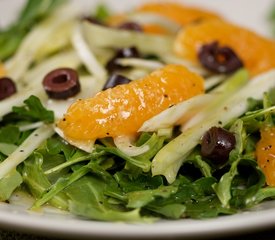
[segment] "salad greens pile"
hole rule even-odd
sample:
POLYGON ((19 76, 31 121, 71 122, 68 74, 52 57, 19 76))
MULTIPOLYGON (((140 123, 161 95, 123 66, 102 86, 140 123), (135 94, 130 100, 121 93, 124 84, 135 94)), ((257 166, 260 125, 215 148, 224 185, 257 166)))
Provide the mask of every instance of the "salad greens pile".
MULTIPOLYGON (((122 35, 116 30, 90 23, 84 22, 81 29, 74 23, 63 31, 63 37, 73 32, 72 39, 42 49, 43 37, 54 34, 66 25, 66 21, 70 18, 69 14, 63 19, 58 18, 54 10, 62 1, 41 1, 29 0, 16 23, 6 30, 0 31, 0 47, 0 57, 2 61, 9 59, 7 64, 9 72, 13 73, 17 83, 22 84, 22 90, 13 98, 3 101, 0 114, 0 201, 9 202, 13 193, 26 192, 34 199, 31 209, 36 210, 48 204, 58 208, 89 219, 106 221, 151 222, 161 218, 173 219, 188 218, 200 219, 235 213, 255 206, 264 200, 275 198, 275 188, 266 186, 264 173, 259 167, 255 158, 255 147, 260 138, 260 130, 265 126, 275 127, 275 97, 274 70, 250 80, 246 70, 242 69, 231 75, 209 76, 206 85, 207 93, 196 100, 190 100, 189 104, 197 109, 197 115, 188 122, 188 129, 179 128, 175 123, 177 116, 172 114, 186 111, 186 104, 170 107, 167 115, 159 115, 154 124, 167 124, 164 128, 141 132, 133 144, 137 149, 144 149, 138 154, 128 154, 111 138, 98 139, 95 143, 93 151, 87 152, 70 144, 54 132, 54 124, 59 110, 52 108, 39 84, 30 82, 34 78, 40 78, 54 66, 66 65, 78 69, 81 74, 81 81, 98 80, 92 86, 94 91, 102 89, 107 73, 103 63, 114 53, 109 47, 116 48, 135 46, 147 57, 139 59, 121 59, 123 63, 133 68, 123 70, 125 75, 133 79, 167 63, 186 63, 170 55, 172 36, 153 36, 129 31, 122 35), (235 135, 236 143, 234 149, 230 152, 228 161, 220 166, 201 154, 201 137, 210 127, 216 125, 222 127, 235 135), (21 45, 31 40, 39 41, 34 47, 37 51, 32 53, 26 64, 13 72, 19 62, 20 56, 26 49, 21 45), (45 27, 55 19, 59 19, 53 29, 45 33, 45 27), (34 26, 36 33, 43 33, 42 37, 29 32, 34 26), (82 32, 86 36, 87 43, 83 43, 82 32)), ((110 13, 107 8, 100 6, 94 16, 101 21, 110 13)), ((205 70, 189 64, 191 69, 205 75, 205 70)), ((77 14, 73 12, 70 21, 74 21, 77 14)))

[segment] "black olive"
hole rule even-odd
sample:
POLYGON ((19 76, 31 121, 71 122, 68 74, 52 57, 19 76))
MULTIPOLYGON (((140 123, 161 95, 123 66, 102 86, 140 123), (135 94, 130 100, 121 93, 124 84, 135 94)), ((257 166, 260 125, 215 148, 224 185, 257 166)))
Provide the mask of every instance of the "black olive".
POLYGON ((103 90, 105 90, 109 88, 112 88, 118 85, 127 84, 131 81, 131 80, 121 75, 117 74, 112 74, 108 79, 106 83, 103 88, 103 90))
POLYGON ((222 128, 218 127, 212 127, 206 132, 202 138, 201 147, 201 152, 202 156, 208 158, 213 163, 217 165, 222 165, 226 163, 229 157, 229 154, 231 150, 235 148, 236 140, 234 134, 233 134, 226 130, 222 128))
POLYGON ((16 93, 17 89, 16 91, 16 86, 12 79, 11 79, 7 77, 4 77, 0 78, 0 100, 4 100, 3 99, 7 98, 15 93, 16 93))
POLYGON ((128 47, 126 48, 118 49, 114 56, 108 61, 106 65, 106 69, 111 73, 116 71, 119 70, 127 69, 127 67, 126 66, 122 66, 120 65, 116 62, 118 58, 139 58, 140 56, 140 54, 137 48, 135 47, 128 47))
POLYGON ((143 32, 143 30, 142 26, 137 23, 133 22, 125 22, 116 27, 119 29, 134 31, 139 32, 143 32))
POLYGON ((242 67, 243 67, 243 63, 239 57, 237 55, 231 48, 227 47, 219 47, 218 42, 216 41, 209 44, 203 45, 200 49, 198 55, 200 61, 203 66, 209 70, 214 72, 217 73, 231 73, 242 67))
POLYGON ((44 77, 43 81, 43 85, 46 92, 49 97, 53 99, 66 99, 71 97, 75 95, 80 92, 80 85, 78 75, 78 73, 74 70, 70 68, 60 68, 50 72, 44 77))

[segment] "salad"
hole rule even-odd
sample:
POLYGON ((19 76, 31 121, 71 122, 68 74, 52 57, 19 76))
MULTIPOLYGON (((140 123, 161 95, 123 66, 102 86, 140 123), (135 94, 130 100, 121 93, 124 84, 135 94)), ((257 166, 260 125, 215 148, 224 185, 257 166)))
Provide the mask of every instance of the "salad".
POLYGON ((15 22, 0 33, 0 201, 13 204, 13 195, 32 198, 30 210, 38 211, 49 205, 87 219, 104 221, 153 222, 159 219, 176 219, 185 218, 204 219, 246 211, 261 203, 275 198, 275 59, 275 43, 247 29, 234 25, 216 13, 171 2, 147 3, 120 14, 114 13, 105 4, 84 13, 69 1, 61 0, 28 0, 15 22))

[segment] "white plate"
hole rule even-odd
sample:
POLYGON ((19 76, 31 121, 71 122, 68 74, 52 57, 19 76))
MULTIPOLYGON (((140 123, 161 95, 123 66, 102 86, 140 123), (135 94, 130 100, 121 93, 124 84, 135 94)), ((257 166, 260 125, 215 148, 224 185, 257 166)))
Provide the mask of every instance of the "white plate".
MULTIPOLYGON (((61 236, 81 238, 85 237, 110 238, 153 238, 158 239, 162 238, 185 237, 197 237, 216 236, 224 234, 252 231, 267 227, 275 226, 275 201, 270 201, 259 206, 251 212, 245 212, 230 216, 226 216, 207 220, 194 220, 186 219, 174 221, 162 221, 152 224, 139 224, 109 223, 83 220, 72 216, 68 214, 58 214, 53 212, 49 212, 42 214, 26 211, 25 207, 0 203, 0 227, 31 233, 51 235, 52 236, 61 236)), ((185 2, 195 5, 199 5, 219 12, 228 19, 234 22, 245 26, 265 35, 271 36, 266 21, 266 17, 269 10, 272 5, 272 0, 186 0, 185 2)), ((5 25, 14 18, 24 0, 0 0, 0 25, 5 25)), ((130 8, 130 5, 135 5, 143 1, 133 0, 106 0, 114 9, 119 10, 130 8)), ((75 0, 76 3, 85 6, 94 4, 99 1, 93 0, 75 0)))

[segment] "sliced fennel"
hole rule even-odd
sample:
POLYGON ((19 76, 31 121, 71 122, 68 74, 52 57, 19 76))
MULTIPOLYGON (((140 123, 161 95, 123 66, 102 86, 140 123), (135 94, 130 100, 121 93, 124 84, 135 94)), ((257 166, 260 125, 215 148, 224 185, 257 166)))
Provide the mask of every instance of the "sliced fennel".
POLYGON ((70 5, 66 5, 54 13, 48 18, 31 31, 25 38, 21 44, 15 55, 4 64, 6 68, 10 77, 17 81, 22 77, 33 61, 42 47, 47 46, 48 41, 66 26, 71 22, 71 26, 79 12, 76 8, 72 8, 70 5))
POLYGON ((103 86, 107 77, 107 73, 105 69, 98 61, 92 51, 87 44, 83 36, 82 30, 80 25, 77 25, 74 29, 72 39, 72 43, 76 51, 76 52, 84 64, 87 68, 89 72, 97 78, 98 78, 98 81, 101 81, 103 86))
POLYGON ((188 119, 192 117, 195 113, 201 110, 205 107, 211 102, 215 99, 215 95, 207 94, 202 94, 204 95, 199 95, 175 105, 163 111, 159 114, 151 118, 143 123, 143 124, 138 131, 141 132, 151 132, 171 127, 177 124, 179 124, 179 121, 184 123, 184 119, 188 119))
POLYGON ((222 94, 219 95, 209 104, 201 111, 197 114, 185 124, 182 127, 182 131, 183 131, 191 127, 204 120, 205 116, 206 116, 214 109, 220 105, 220 103, 225 101, 231 95, 246 83, 247 83, 248 79, 248 72, 244 69, 242 69, 237 72, 223 84, 219 86, 212 91, 213 93, 217 93, 221 92, 222 94))
POLYGON ((0 179, 2 179, 14 169, 22 162, 30 156, 36 148, 38 148, 43 142, 54 134, 54 130, 52 125, 44 125, 34 131, 19 147, 2 162, 0 164, 0 179))
POLYGON ((195 64, 192 62, 182 58, 178 57, 177 56, 170 53, 171 54, 160 54, 161 59, 167 64, 179 64, 184 66, 188 68, 189 70, 194 72, 202 76, 207 76, 211 74, 206 70, 206 69, 199 65, 195 64))
POLYGON ((74 146, 75 146, 80 149, 86 152, 90 153, 94 150, 95 140, 84 141, 71 139, 66 137, 61 129, 56 127, 55 130, 55 131, 58 135, 64 139, 69 143, 74 146))
POLYGON ((238 117, 245 113, 247 109, 247 100, 250 96, 256 99, 261 99, 266 91, 267 91, 275 86, 275 70, 269 71, 256 77, 238 91, 222 101, 217 103, 212 109, 205 113, 205 116, 201 120, 191 127, 187 129, 181 134, 166 145, 157 153, 152 162, 152 175, 164 175, 170 184, 175 180, 178 170, 188 155, 199 142, 203 134, 212 126, 224 126, 233 119, 238 117))
POLYGON ((165 110, 159 114, 144 122, 139 131, 156 131, 163 128, 167 128, 171 127, 175 125, 182 124, 188 122, 184 127, 191 122, 200 120, 205 117, 209 111, 233 93, 243 85, 248 79, 248 75, 246 70, 241 70, 228 79, 218 87, 211 92, 203 95, 199 95, 175 105, 165 110), (192 118, 189 122, 188 120, 192 118))
POLYGON ((158 54, 156 55, 170 53, 173 51, 173 46, 174 38, 171 36, 164 36, 154 35, 142 33, 137 32, 104 27, 97 25, 85 22, 83 22, 83 32, 84 36, 88 43, 91 47, 106 48, 122 48, 134 46, 138 48, 141 52, 145 53, 158 54))
POLYGON ((208 90, 214 87, 224 81, 227 77, 226 75, 214 75, 212 76, 206 77, 205 80, 205 90, 208 90))
POLYGON ((22 81, 24 85, 28 85, 30 81, 33 82, 37 82, 41 83, 45 75, 54 69, 65 66, 70 68, 77 69, 81 63, 81 62, 77 54, 72 50, 68 50, 54 55, 40 62, 29 70, 23 75, 22 81))
POLYGON ((29 124, 26 124, 19 127, 19 131, 23 132, 26 131, 38 128, 42 126, 43 125, 45 124, 41 121, 33 123, 29 124))
POLYGON ((158 61, 149 60, 137 58, 120 58, 116 60, 117 63, 122 66, 127 66, 141 68, 145 68, 149 70, 154 70, 160 68, 164 66, 163 63, 162 63, 158 61))
POLYGON ((114 139, 114 143, 118 149, 129 156, 137 156, 142 154, 146 152, 151 148, 146 144, 143 145, 138 147, 132 144, 132 138, 128 136, 119 136, 115 138, 114 139))

